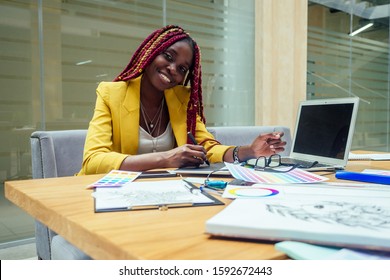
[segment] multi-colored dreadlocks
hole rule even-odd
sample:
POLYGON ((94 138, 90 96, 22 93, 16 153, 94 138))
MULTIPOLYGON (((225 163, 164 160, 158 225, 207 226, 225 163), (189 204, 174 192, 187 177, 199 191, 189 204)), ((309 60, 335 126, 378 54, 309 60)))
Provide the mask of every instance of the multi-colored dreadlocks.
MULTIPOLYGON (((155 58, 169 47, 175 43, 182 40, 188 40, 192 43, 194 56, 193 59, 193 64, 190 68, 189 73, 184 83, 186 86, 190 80, 191 93, 187 111, 187 129, 195 136, 196 120, 196 115, 198 113, 204 123, 206 122, 203 111, 203 107, 201 81, 201 66, 200 61, 201 57, 200 50, 198 46, 188 33, 184 31, 181 27, 172 25, 167 26, 155 31, 145 39, 135 52, 126 68, 122 71, 120 75, 115 78, 114 81, 127 81, 135 78, 141 75, 143 72, 151 63, 155 58)), ((193 143, 188 140, 188 143, 193 143)))

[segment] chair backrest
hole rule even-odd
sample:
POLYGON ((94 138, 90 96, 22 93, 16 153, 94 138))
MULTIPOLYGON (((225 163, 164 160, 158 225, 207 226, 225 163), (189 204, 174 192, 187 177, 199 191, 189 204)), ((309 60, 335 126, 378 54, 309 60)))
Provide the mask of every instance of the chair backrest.
POLYGON ((213 134, 216 140, 220 142, 225 145, 246 145, 251 144, 258 135, 273 132, 275 128, 277 132, 278 131, 283 131, 284 135, 282 139, 287 142, 285 147, 285 151, 280 154, 283 156, 287 156, 290 154, 291 146, 291 133, 289 127, 277 126, 228 126, 226 127, 207 127, 208 131, 213 134))
MULTIPOLYGON (((56 131, 37 131, 32 133, 30 137, 32 162, 32 178, 45 178, 71 176, 78 172, 81 168, 83 155, 84 146, 87 130, 60 130, 56 131)), ((52 258, 52 247, 51 242, 56 233, 37 220, 35 224, 35 230, 37 254, 39 259, 48 260, 52 258)))
POLYGON ((32 165, 32 174, 33 178, 45 178, 56 177, 71 176, 78 172, 81 168, 83 155, 83 152, 87 130, 61 130, 57 131, 39 131, 33 132, 30 138, 31 145, 32 165))

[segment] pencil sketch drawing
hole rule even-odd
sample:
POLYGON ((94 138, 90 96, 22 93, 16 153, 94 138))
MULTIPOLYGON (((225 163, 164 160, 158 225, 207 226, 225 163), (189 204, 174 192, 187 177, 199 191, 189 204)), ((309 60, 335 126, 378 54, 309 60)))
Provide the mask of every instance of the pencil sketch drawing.
POLYGON ((386 207, 377 205, 360 204, 345 202, 322 201, 318 203, 303 203, 298 205, 290 206, 278 204, 267 204, 266 209, 271 213, 286 217, 293 217, 297 219, 309 222, 317 221, 334 224, 340 224, 351 227, 360 227, 372 230, 386 229, 390 228, 390 206, 386 207))

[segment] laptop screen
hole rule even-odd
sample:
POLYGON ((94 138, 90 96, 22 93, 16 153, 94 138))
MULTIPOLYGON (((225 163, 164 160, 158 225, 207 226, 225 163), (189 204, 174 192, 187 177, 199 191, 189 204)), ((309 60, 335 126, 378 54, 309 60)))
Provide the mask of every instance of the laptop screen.
MULTIPOLYGON (((351 144, 352 135, 348 139, 349 133, 353 134, 356 114, 356 102, 340 102, 331 100, 322 104, 310 104, 317 101, 303 102, 300 108, 296 130, 293 149, 293 153, 329 158, 338 159, 342 160, 346 158, 345 153, 349 153, 349 149, 351 144)), ((321 101, 316 102, 320 103, 321 101)))

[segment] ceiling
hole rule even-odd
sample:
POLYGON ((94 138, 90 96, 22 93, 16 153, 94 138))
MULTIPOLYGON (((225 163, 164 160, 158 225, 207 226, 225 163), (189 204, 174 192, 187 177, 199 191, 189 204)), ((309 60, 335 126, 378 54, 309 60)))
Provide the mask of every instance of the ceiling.
POLYGON ((331 8, 329 9, 337 10, 363 18, 363 19, 372 20, 388 18, 390 14, 390 7, 389 0, 378 0, 360 1, 360 2, 348 0, 310 0, 309 2, 318 4, 331 8))

